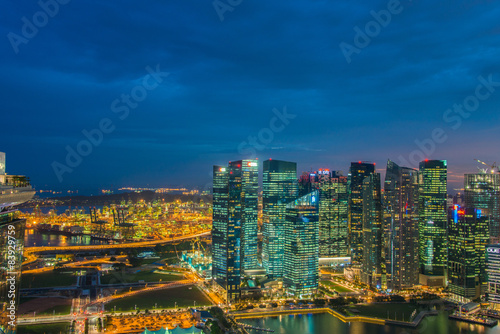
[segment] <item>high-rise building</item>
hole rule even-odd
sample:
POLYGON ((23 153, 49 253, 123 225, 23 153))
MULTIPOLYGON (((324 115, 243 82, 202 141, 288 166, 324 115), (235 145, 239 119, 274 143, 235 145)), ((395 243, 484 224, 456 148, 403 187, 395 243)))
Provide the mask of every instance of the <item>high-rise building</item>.
POLYGON ((348 212, 349 190, 347 179, 340 171, 331 171, 328 169, 319 169, 318 171, 307 173, 303 173, 299 179, 299 196, 302 196, 313 191, 318 191, 319 195, 319 251, 320 258, 327 261, 336 258, 345 258, 349 256, 348 245, 348 212))
POLYGON ((17 219, 17 214, 15 206, 31 199, 35 193, 31 186, 27 177, 18 175, 5 175, 5 154, 0 152, 0 165, 1 172, 0 179, 0 232, 2 236, 0 239, 0 331, 3 333, 16 333, 18 318, 17 306, 19 305, 21 277, 21 268, 23 259, 24 241, 25 219, 17 219))
POLYGON ((362 282, 379 289, 383 286, 382 277, 382 209, 381 194, 380 177, 380 173, 374 173, 366 176, 363 182, 363 236, 363 253, 361 271, 361 278, 362 282))
POLYGON ((482 210, 482 214, 489 217, 491 243, 495 243, 499 242, 500 232, 500 176, 497 172, 491 173, 486 173, 471 174, 465 174, 464 179, 465 207, 476 208, 482 210))
POLYGON ((444 160, 426 160, 420 163, 419 174, 419 224, 418 228, 419 238, 419 252, 420 274, 419 281, 421 285, 436 286, 444 286, 446 282, 447 252, 448 248, 447 207, 447 162, 444 160))
POLYGON ((297 171, 295 162, 290 162, 271 159, 263 162, 263 194, 262 198, 263 208, 263 244, 262 263, 269 278, 278 278, 283 276, 284 232, 286 209, 286 205, 296 199, 298 194, 297 181, 297 171))
POLYGON ((284 257, 284 277, 283 281, 286 287, 287 294, 300 298, 310 296, 317 292, 319 276, 319 243, 318 236, 319 232, 318 209, 318 191, 314 191, 309 194, 303 196, 287 205, 286 210, 284 257))
POLYGON ((418 179, 418 171, 414 169, 405 167, 401 167, 390 160, 388 160, 384 186, 384 247, 386 280, 388 288, 398 290, 411 287, 419 283, 418 240, 418 220, 419 216, 418 205, 418 192, 419 188, 418 179))
POLYGON ((239 299, 241 295, 240 285, 241 277, 245 270, 252 270, 258 267, 257 247, 258 213, 258 160, 241 160, 229 163, 228 167, 214 166, 214 181, 213 190, 214 194, 213 225, 213 232, 214 236, 213 247, 214 248, 212 269, 214 280, 227 294, 227 300, 232 301, 239 299))
POLYGON ((351 162, 348 182, 350 187, 349 192, 349 207, 348 211, 349 239, 349 249, 353 263, 361 263, 363 255, 363 182, 365 177, 375 172, 375 163, 360 162, 351 162))
POLYGON ((329 178, 320 187, 319 218, 320 229, 319 233, 320 241, 320 257, 335 258, 344 258, 349 256, 348 243, 348 212, 349 194, 348 181, 347 177, 342 175, 341 171, 333 171, 329 173, 329 178))
POLYGON ((496 310, 500 310, 500 244, 492 244, 486 246, 486 264, 487 284, 487 288, 486 292, 487 300, 490 304, 490 307, 496 310))
POLYGON ((488 222, 488 216, 482 216, 481 210, 473 208, 461 208, 457 205, 449 212, 449 239, 448 262, 448 275, 449 281, 448 288, 451 293, 453 298, 461 302, 468 302, 477 299, 485 293, 487 285, 486 274, 486 247, 489 243, 488 222))

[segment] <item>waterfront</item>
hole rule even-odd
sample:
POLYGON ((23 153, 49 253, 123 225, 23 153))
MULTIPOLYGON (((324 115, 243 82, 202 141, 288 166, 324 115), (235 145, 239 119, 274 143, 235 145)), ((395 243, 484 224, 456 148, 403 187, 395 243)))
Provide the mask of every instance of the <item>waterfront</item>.
MULTIPOLYGON (((489 328, 477 325, 469 324, 448 319, 446 311, 441 313, 437 316, 426 317, 417 329, 413 329, 395 326, 384 326, 359 322, 345 323, 330 314, 325 313, 319 314, 287 315, 254 319, 238 319, 239 322, 259 327, 273 329, 275 334, 322 334, 326 333, 345 334, 418 334, 422 333, 443 334, 453 333, 468 334, 500 334, 500 327, 489 328)), ((251 334, 263 333, 255 330, 247 330, 251 334)))
POLYGON ((37 231, 33 229, 26 229, 25 232, 24 243, 25 247, 29 247, 52 246, 54 247, 59 246, 68 246, 91 245, 105 245, 110 243, 106 240, 94 239, 87 235, 82 235, 68 236, 60 234, 46 233, 42 233, 37 231))

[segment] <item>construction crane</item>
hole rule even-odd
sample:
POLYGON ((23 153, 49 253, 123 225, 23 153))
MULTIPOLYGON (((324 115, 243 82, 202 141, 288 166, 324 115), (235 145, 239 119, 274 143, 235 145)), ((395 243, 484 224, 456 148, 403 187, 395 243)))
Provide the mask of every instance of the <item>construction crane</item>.
MULTIPOLYGON (((492 165, 490 165, 478 159, 473 159, 479 163, 484 165, 490 168, 490 171, 492 174, 496 172, 500 172, 500 170, 495 161, 492 165)), ((482 169, 478 167, 479 170, 483 173, 488 173, 488 169, 482 169)))

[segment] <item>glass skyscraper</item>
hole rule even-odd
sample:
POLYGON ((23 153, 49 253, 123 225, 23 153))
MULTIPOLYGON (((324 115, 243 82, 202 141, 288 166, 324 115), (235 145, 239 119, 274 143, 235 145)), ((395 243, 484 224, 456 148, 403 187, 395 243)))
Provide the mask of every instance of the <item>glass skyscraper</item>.
POLYGON ((489 225, 491 242, 494 243, 499 242, 500 232, 500 174, 496 173, 488 173, 466 174, 464 176, 464 192, 465 202, 463 206, 482 210, 482 214, 489 217, 489 225))
POLYGON ((318 209, 318 191, 314 191, 288 204, 286 208, 285 234, 284 255, 284 283, 286 287, 287 294, 299 298, 310 296, 316 293, 318 288, 319 272, 319 243, 318 236, 319 232, 318 209))
POLYGON ((241 295, 241 276, 245 270, 251 270, 258 267, 257 249, 258 209, 258 160, 242 160, 229 163, 228 167, 214 166, 213 171, 213 266, 213 280, 227 292, 226 297, 228 301, 238 300, 241 295))
POLYGON ((448 249, 447 204, 447 162, 444 160, 427 160, 420 163, 419 174, 419 224, 418 228, 419 240, 420 283, 424 285, 439 286, 444 286, 446 281, 446 273, 448 249))
POLYGON ((366 176, 363 182, 363 236, 363 253, 361 271, 361 278, 362 282, 374 287, 382 288, 382 205, 381 198, 380 173, 374 173, 366 176))
POLYGON ((296 199, 298 194, 297 179, 297 170, 295 162, 290 162, 271 159, 263 162, 263 247, 262 262, 267 274, 269 278, 278 278, 283 276, 284 234, 284 230, 286 210, 286 205, 296 199))
POLYGON ((351 165, 349 175, 349 212, 348 220, 349 230, 349 248, 353 264, 354 263, 361 263, 363 255, 363 182, 365 177, 375 172, 375 163, 357 162, 352 162, 351 165))
POLYGON ((419 283, 418 240, 418 220, 419 216, 418 207, 418 193, 419 189, 418 178, 418 171, 414 169, 405 167, 400 167, 389 159, 387 166, 384 187, 384 237, 386 282, 389 289, 394 289, 398 290, 411 287, 419 283))
POLYGON ((488 222, 488 216, 482 216, 481 210, 473 208, 461 208, 457 205, 449 212, 449 240, 448 263, 448 276, 449 280, 448 289, 452 293, 454 298, 461 302, 466 302, 474 300, 478 298, 485 293, 487 285, 486 274, 486 247, 489 243, 488 222))

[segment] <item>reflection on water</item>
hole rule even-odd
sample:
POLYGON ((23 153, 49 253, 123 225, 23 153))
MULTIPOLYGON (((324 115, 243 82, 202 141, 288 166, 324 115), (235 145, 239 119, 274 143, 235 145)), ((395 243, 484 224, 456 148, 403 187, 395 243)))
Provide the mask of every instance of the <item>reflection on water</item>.
MULTIPOLYGON (((343 334, 418 334, 422 333, 443 334, 453 333, 466 334, 500 334, 500 326, 491 328, 449 320, 446 312, 441 312, 438 316, 428 317, 422 321, 421 325, 416 329, 412 329, 394 326, 384 326, 357 322, 349 323, 344 323, 340 320, 329 314, 284 315, 275 317, 269 317, 257 319, 241 319, 237 321, 258 327, 274 329, 276 334, 324 334, 328 333, 343 334)), ((263 332, 248 329, 249 333, 254 334, 263 333, 263 332)))
POLYGON ((68 236, 57 234, 44 233, 40 233, 33 229, 26 229, 24 239, 25 243, 25 247, 42 246, 68 246, 89 245, 93 245, 108 244, 108 241, 104 240, 99 240, 93 239, 89 236, 84 235, 76 236, 68 236))

